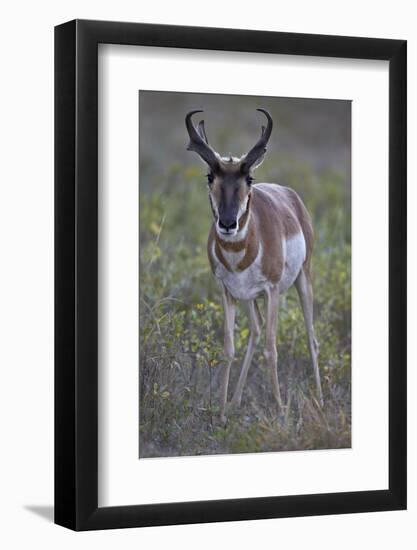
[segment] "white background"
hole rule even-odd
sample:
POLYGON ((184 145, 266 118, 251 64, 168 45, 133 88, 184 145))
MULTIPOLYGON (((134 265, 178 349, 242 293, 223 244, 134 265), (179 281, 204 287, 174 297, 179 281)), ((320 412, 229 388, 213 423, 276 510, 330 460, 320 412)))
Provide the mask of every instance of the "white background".
POLYGON ((0 289, 1 347, 0 417, 1 421, 0 490, 1 543, 6 548, 90 548, 94 545, 103 548, 223 548, 231 545, 246 548, 283 545, 292 548, 349 549, 371 543, 376 548, 414 548, 416 544, 417 501, 416 496, 417 429, 416 416, 417 304, 415 287, 409 287, 409 494, 409 511, 345 516, 275 520, 211 525, 183 526, 76 534, 53 525, 44 518, 51 516, 53 457, 53 285, 53 193, 53 25, 76 17, 196 25, 253 28, 284 31, 408 38, 409 68, 409 209, 409 277, 411 282, 417 280, 416 156, 417 142, 416 106, 417 26, 412 1, 339 3, 332 1, 267 2, 259 0, 255 5, 212 0, 205 8, 186 1, 141 3, 124 1, 73 1, 15 2, 2 9, 0 116, 1 147, 0 180, 1 190, 0 211, 2 264, 0 289))
POLYGON ((384 489, 388 487, 388 247, 388 82, 387 62, 381 61, 346 60, 217 52, 215 58, 206 52, 106 45, 99 49, 100 168, 99 251, 99 504, 104 506, 313 493, 384 489), (247 93, 251 95, 325 97, 352 100, 352 353, 353 405, 352 448, 317 452, 252 453, 234 456, 179 457, 167 459, 138 460, 138 271, 138 88, 211 93, 247 93), (250 82, 236 82, 236 74, 251 74, 250 82), (369 228, 369 206, 373 202, 373 227, 369 228), (205 75, 215 73, 218 78, 208 82, 205 75))

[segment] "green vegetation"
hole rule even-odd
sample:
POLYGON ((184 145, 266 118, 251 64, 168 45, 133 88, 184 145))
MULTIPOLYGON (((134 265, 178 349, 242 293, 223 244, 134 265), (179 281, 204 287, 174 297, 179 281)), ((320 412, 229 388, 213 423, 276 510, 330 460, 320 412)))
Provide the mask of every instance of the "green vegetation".
MULTIPOLYGON (((282 394, 287 405, 285 413, 277 414, 262 352, 263 338, 255 354, 244 391, 241 408, 230 416, 225 427, 218 420, 217 376, 223 362, 222 351, 223 316, 218 285, 211 273, 206 253, 206 242, 211 220, 204 174, 204 167, 191 152, 177 159, 175 153, 161 157, 157 148, 141 149, 140 231, 140 457, 294 450, 350 447, 351 433, 351 357, 350 188, 347 174, 326 165, 320 170, 288 151, 277 153, 272 147, 264 163, 256 172, 256 181, 270 181, 290 186, 300 194, 313 218, 316 239, 313 260, 315 303, 315 328, 320 347, 319 359, 325 403, 322 411, 315 398, 313 374, 309 356, 302 314, 294 288, 282 298, 277 334, 279 373, 282 394)), ((236 358, 232 367, 229 396, 233 393, 246 347, 249 331, 245 312, 239 306, 236 329, 236 358)), ((176 128, 178 146, 185 147, 185 132, 182 125, 176 128)), ((287 126, 299 131, 299 119, 287 115, 287 126)), ((221 140, 225 127, 218 127, 217 143, 221 140)), ((165 140, 165 148, 170 137, 160 135, 153 140, 165 140)))

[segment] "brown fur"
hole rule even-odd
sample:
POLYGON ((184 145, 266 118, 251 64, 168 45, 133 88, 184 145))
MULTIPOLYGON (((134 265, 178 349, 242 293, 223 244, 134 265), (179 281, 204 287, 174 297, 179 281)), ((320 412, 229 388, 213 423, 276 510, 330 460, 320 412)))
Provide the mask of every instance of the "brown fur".
POLYGON ((249 224, 248 231, 246 238, 246 251, 244 256, 237 266, 237 271, 243 271, 249 267, 256 258, 258 251, 259 247, 258 242, 256 238, 255 227, 253 224, 249 224))
MULTIPOLYGON (((224 257, 223 255, 221 246, 217 238, 216 237, 215 248, 215 253, 217 258, 224 266, 228 271, 233 271, 224 257)), ((212 263, 212 267, 213 269, 213 265, 212 263)))

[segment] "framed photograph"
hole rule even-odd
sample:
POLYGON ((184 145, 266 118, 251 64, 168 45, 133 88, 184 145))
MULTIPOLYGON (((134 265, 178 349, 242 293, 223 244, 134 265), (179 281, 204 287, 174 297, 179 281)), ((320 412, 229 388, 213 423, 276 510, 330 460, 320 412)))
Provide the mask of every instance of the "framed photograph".
POLYGON ((55 523, 76 530, 84 530, 406 509, 406 41, 396 40, 75 20, 55 28, 55 523))

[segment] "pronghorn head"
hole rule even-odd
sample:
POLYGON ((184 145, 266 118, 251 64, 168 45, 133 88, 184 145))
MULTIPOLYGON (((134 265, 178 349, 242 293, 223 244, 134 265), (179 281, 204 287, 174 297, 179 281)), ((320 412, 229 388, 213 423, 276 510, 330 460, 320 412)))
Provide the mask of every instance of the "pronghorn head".
POLYGON ((263 112, 267 119, 267 127, 262 126, 261 136, 252 149, 240 158, 230 156, 222 157, 209 145, 204 126, 204 120, 200 121, 197 128, 193 124, 191 117, 202 110, 195 110, 188 113, 185 119, 186 126, 190 139, 187 149, 196 152, 208 166, 209 170, 207 174, 210 200, 213 213, 215 219, 217 232, 224 238, 235 236, 245 224, 240 222, 245 221, 249 214, 251 190, 251 185, 253 180, 252 173, 262 162, 266 151, 266 147, 271 134, 273 124, 271 116, 265 109, 256 109, 263 112))

